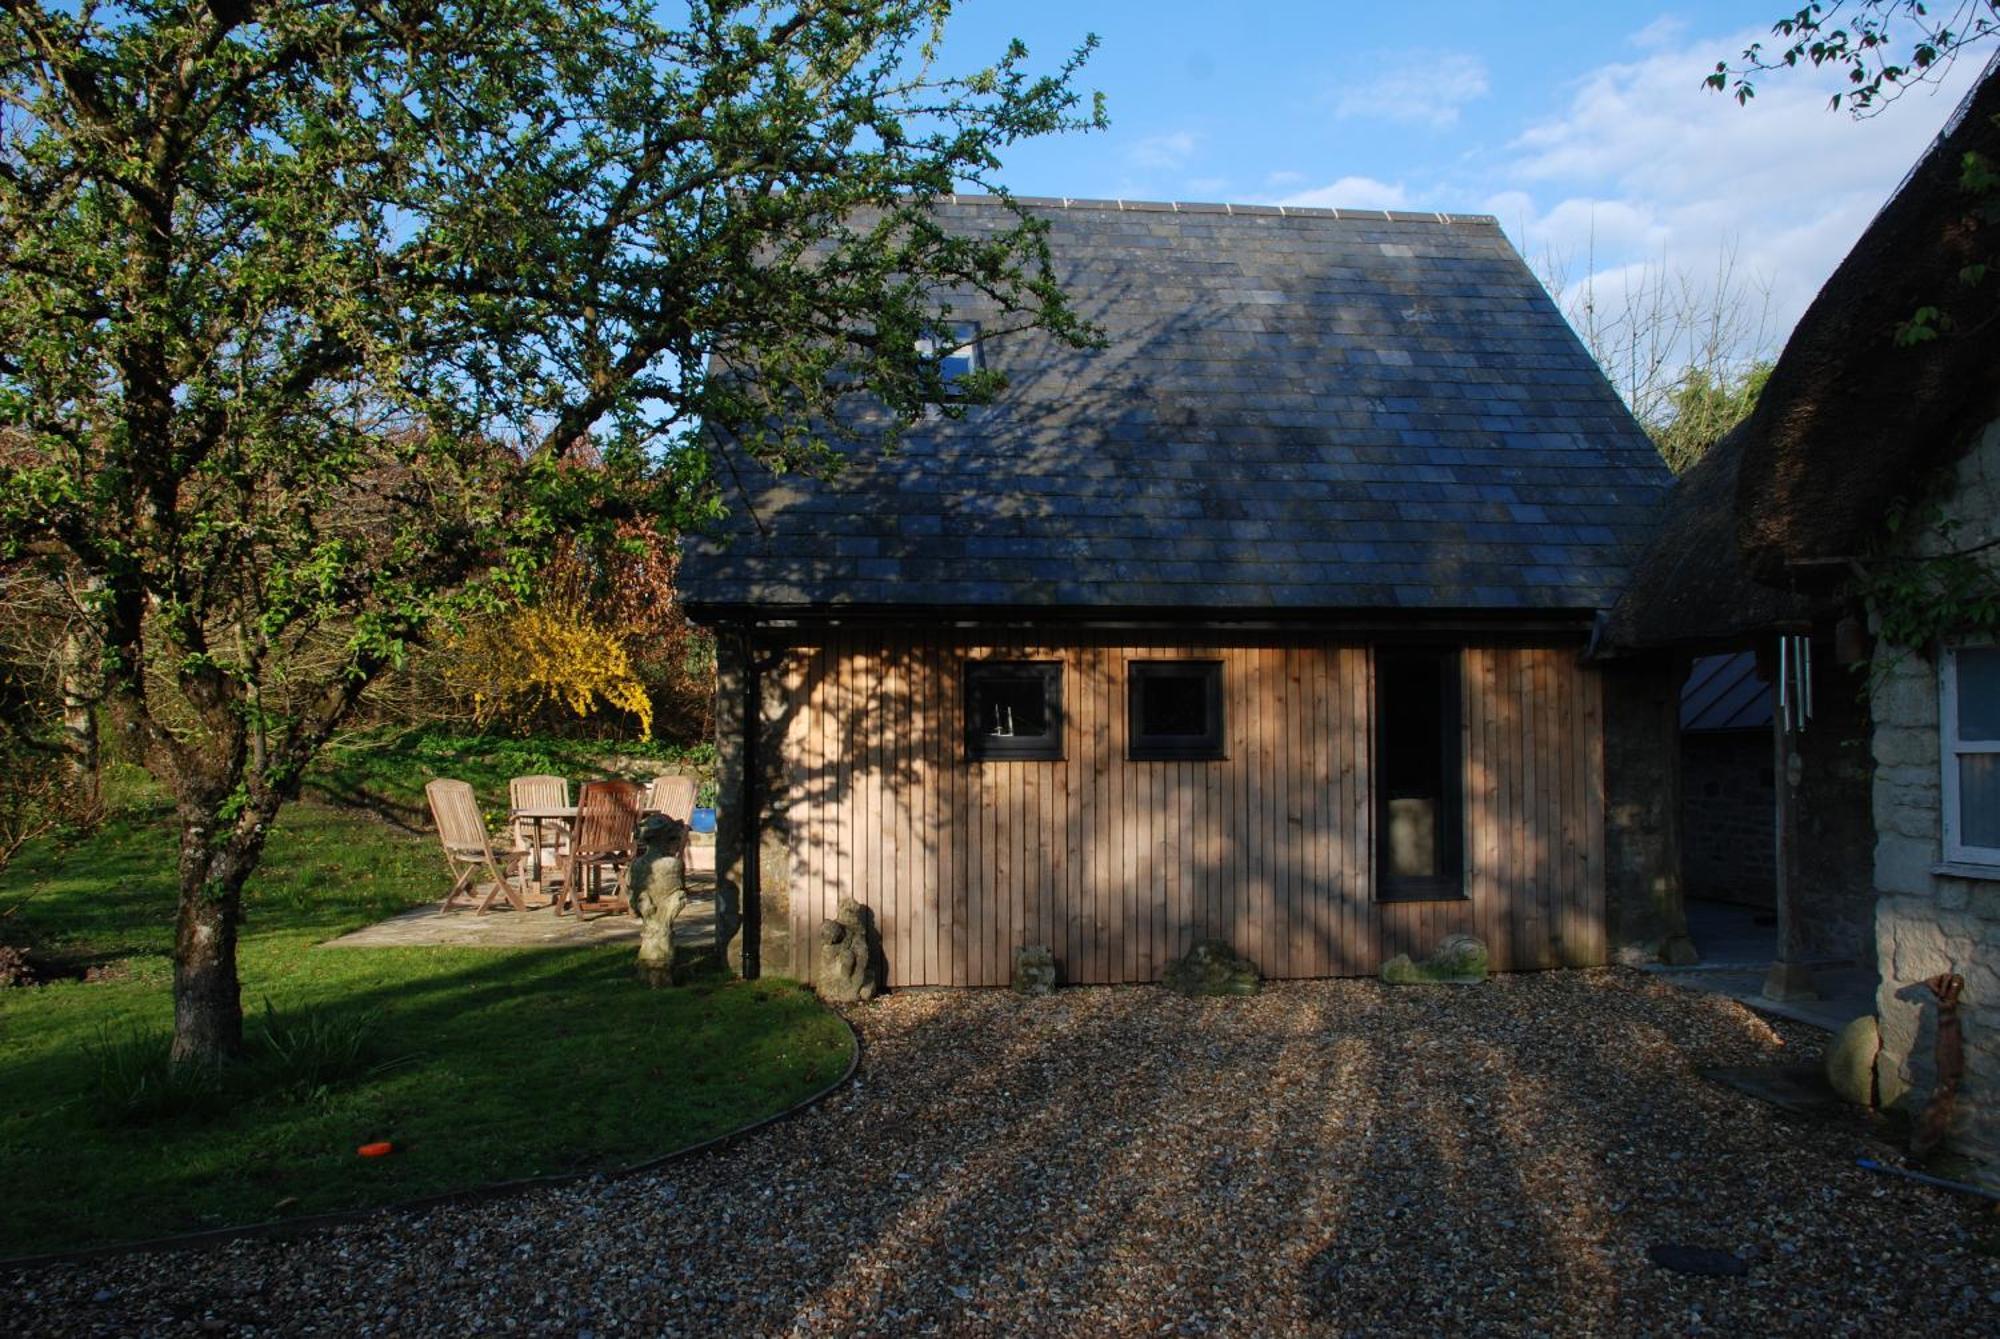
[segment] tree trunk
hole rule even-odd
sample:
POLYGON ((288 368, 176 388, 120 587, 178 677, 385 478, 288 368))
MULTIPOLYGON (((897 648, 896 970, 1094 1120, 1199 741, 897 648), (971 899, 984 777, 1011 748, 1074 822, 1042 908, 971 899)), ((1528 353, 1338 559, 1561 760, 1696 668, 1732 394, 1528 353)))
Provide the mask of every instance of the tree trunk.
POLYGON ((100 752, 95 708, 98 695, 94 673, 85 665, 93 649, 83 635, 73 626, 63 640, 60 686, 63 703, 63 737, 73 786, 87 807, 94 809, 99 791, 100 752))
POLYGON ((215 1063, 235 1057, 242 1049, 243 1023, 236 957, 242 885, 254 863, 207 849, 201 828, 184 829, 176 942, 174 989, 175 1019, 172 1059, 176 1063, 215 1063))

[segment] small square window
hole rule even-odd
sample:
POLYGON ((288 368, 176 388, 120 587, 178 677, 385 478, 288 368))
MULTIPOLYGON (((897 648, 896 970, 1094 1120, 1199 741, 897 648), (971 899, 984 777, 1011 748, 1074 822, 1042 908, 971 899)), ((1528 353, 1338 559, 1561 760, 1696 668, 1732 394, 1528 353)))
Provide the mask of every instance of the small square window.
POLYGON ((1212 760, 1224 758, 1222 662, 1210 660, 1134 661, 1127 666, 1128 687, 1129 757, 1135 760, 1212 760))
POLYGON ((1061 703, 1061 663, 1053 661, 995 661, 968 662, 965 671, 965 725, 967 758, 975 759, 1053 760, 1063 757, 1063 729, 1061 703))
POLYGON ((918 338, 917 350, 921 356, 938 360, 941 379, 948 388, 980 367, 979 327, 976 322, 942 322, 933 333, 918 338))

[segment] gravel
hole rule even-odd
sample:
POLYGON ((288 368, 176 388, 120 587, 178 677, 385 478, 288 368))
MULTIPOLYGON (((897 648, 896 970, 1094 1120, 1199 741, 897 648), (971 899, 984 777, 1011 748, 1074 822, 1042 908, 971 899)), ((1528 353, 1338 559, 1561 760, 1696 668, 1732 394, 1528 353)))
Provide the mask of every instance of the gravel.
POLYGON ((1832 1333, 1914 1327, 1987 1334, 2000 1312, 2000 1224, 1972 1202, 1856 1169, 1856 1155, 1889 1156, 1861 1116, 1801 1119, 1699 1078, 1697 1067, 1815 1060, 1822 1035, 1633 973, 1601 971, 1502 977, 1480 987, 1389 988, 1367 980, 1280 984, 1251 999, 1185 1000, 1153 988, 1073 989, 1039 1001, 1001 992, 904 992, 852 1011, 866 1057, 856 1082, 807 1114, 662 1174, 366 1223, 291 1241, 240 1242, 209 1252, 123 1257, 6 1277, 0 1315, 11 1333, 545 1334, 1314 1333, 1434 1331, 1832 1333), (1663 1244, 1748 1266, 1739 1277, 1674 1272, 1648 1256, 1663 1244))

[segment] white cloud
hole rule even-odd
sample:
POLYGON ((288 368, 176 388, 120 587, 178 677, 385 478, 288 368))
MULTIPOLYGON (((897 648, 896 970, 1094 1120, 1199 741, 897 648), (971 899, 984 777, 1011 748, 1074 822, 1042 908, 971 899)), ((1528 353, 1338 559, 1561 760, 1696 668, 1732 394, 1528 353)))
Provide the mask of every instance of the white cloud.
POLYGON ((1288 194, 1272 202, 1283 205, 1321 208, 1398 209, 1405 208, 1409 202, 1408 192, 1402 184, 1384 182, 1364 176, 1346 176, 1324 186, 1288 194))
POLYGON ((1376 62, 1386 67, 1381 74, 1338 90, 1335 100, 1335 114, 1342 119, 1371 119, 1441 128, 1455 125, 1464 105, 1483 96, 1490 90, 1486 65, 1477 57, 1466 53, 1410 51, 1377 55, 1376 62))
POLYGON ((1128 161, 1138 169, 1173 170, 1185 165, 1197 149, 1197 138, 1189 131, 1177 131, 1148 137, 1137 142, 1127 152, 1128 161))
POLYGON ((1843 86, 1838 71, 1791 70, 1765 78, 1747 108, 1701 87, 1702 73, 1759 35, 1752 33, 1697 39, 1655 22, 1637 36, 1638 58, 1598 67, 1574 82, 1565 108, 1520 132, 1494 164, 1484 207, 1498 216, 1532 264, 1552 257, 1574 286, 1594 270, 1601 290, 1649 264, 1700 281, 1733 252, 1739 284, 1769 286, 1773 339, 1779 341, 1925 148, 1979 72, 1971 61, 1952 71, 1938 93, 1921 87, 1873 118, 1859 121, 1828 109, 1828 98, 1843 86))
POLYGON ((1276 191, 1302 184, 1309 179, 1305 173, 1292 170, 1281 170, 1269 173, 1266 179, 1266 186, 1276 191))

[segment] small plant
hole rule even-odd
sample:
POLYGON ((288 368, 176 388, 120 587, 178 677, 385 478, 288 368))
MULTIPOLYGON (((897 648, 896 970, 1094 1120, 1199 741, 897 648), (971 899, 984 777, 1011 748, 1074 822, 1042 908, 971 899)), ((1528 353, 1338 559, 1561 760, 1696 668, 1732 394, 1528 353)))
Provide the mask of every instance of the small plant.
POLYGON ((172 1063, 170 1035, 135 1027, 120 1030, 105 1025, 88 1048, 94 1067, 94 1109, 111 1124, 140 1125, 212 1113, 224 1106, 225 1088, 222 1072, 214 1065, 172 1063))
POLYGON ((266 997, 260 1035, 255 1040, 258 1089, 287 1100, 322 1103, 338 1086, 377 1075, 412 1062, 408 1055, 377 1061, 376 1056, 381 1014, 376 1009, 346 1014, 312 1006, 281 1014, 266 997))

